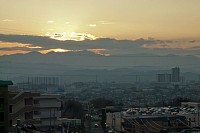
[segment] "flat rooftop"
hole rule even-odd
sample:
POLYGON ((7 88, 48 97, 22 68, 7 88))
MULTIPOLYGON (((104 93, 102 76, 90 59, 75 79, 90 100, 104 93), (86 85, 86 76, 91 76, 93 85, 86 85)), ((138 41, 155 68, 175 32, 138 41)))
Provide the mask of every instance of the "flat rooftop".
POLYGON ((162 119, 162 120, 166 119, 164 120, 171 119, 169 120, 180 119, 185 119, 186 117, 185 116, 173 115, 140 115, 138 116, 133 116, 125 117, 123 118, 130 119, 137 119, 135 120, 140 119, 152 119, 157 120, 162 119))
POLYGON ((0 87, 5 87, 9 85, 13 85, 13 82, 11 81, 6 81, 0 80, 0 87))

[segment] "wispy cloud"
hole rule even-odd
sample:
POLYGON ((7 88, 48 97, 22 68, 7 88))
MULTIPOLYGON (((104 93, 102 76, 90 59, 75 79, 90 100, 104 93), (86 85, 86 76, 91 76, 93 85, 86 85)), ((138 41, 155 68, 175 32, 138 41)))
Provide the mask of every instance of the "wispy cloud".
POLYGON ((195 50, 200 49, 200 41, 198 40, 187 41, 183 40, 175 41, 176 40, 172 41, 162 41, 158 40, 154 43, 156 44, 145 44, 141 47, 152 49, 178 49, 189 50, 193 50, 191 49, 195 50))
POLYGON ((58 48, 54 49, 51 49, 38 51, 41 52, 39 53, 46 54, 50 52, 73 52, 73 50, 64 49, 58 48))
POLYGON ((51 38, 52 39, 63 41, 69 40, 78 41, 82 41, 87 39, 92 40, 94 40, 98 37, 95 37, 95 36, 88 33, 81 33, 73 32, 69 33, 63 32, 59 32, 61 33, 48 33, 44 36, 47 36, 51 38))
POLYGON ((69 22, 65 22, 66 25, 67 23, 67 25, 71 23, 69 22))
POLYGON ((94 24, 90 24, 87 26, 92 27, 96 27, 98 25, 94 24))
POLYGON ((107 25, 116 24, 114 22, 104 21, 100 21, 98 22, 103 25, 107 25))
POLYGON ((46 22, 48 23, 54 23, 54 21, 50 20, 48 21, 46 22))
POLYGON ((96 40, 94 39, 98 38, 93 35, 88 33, 81 33, 71 32, 69 35, 69 40, 79 41, 88 40, 96 40))
POLYGON ((5 19, 1 21, 6 22, 12 22, 16 20, 9 19, 5 19))
POLYGON ((35 49, 37 52, 38 49, 42 49, 42 47, 40 46, 38 46, 30 44, 26 44, 14 42, 0 42, 0 50, 3 51, 1 50, 8 51, 20 50, 23 51, 31 51, 35 49))
POLYGON ((104 52, 109 50, 105 49, 87 49, 87 51, 89 51, 99 55, 108 56, 110 56, 110 54, 104 52))

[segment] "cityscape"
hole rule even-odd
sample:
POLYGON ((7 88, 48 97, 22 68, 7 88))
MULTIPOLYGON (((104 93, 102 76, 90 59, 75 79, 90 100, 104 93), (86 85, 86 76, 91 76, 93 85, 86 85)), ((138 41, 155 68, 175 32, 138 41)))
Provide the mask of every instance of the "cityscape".
POLYGON ((200 133, 200 19, 200 0, 84 0, 19 0, 15 1, 11 0, 0 0, 0 133, 200 133))
POLYGON ((200 120, 199 112, 200 100, 200 81, 197 77, 197 80, 186 81, 182 74, 180 67, 173 67, 166 73, 159 73, 154 75, 155 77, 153 82, 142 82, 138 74, 134 82, 100 82, 97 75, 96 76, 94 81, 82 82, 74 82, 67 84, 61 84, 58 77, 40 77, 27 77, 26 81, 15 83, 9 80, 1 80, 1 119, 4 123, 1 132, 6 129, 6 132, 56 132, 60 133, 69 132, 86 132, 97 133, 112 132, 121 133, 136 132, 198 132, 200 120))

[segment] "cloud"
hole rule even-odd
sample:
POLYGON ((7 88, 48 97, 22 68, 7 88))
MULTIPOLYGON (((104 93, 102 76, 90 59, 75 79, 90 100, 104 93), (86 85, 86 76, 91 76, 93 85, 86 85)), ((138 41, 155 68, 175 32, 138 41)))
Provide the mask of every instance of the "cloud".
POLYGON ((16 20, 9 19, 5 19, 1 21, 6 22, 12 22, 16 20))
POLYGON ((54 23, 54 21, 50 20, 46 22, 50 23, 54 23))
POLYGON ((60 33, 49 34, 49 36, 43 36, 21 35, 12 35, 0 34, 0 41, 8 43, 16 43, 23 44, 23 47, 16 47, 16 45, 12 48, 0 49, 3 50, 10 50, 8 49, 16 50, 37 51, 61 49, 65 50, 78 51, 89 51, 98 54, 106 56, 106 54, 109 55, 126 55, 130 56, 138 54, 143 55, 159 55, 159 56, 171 54, 184 55, 199 55, 200 42, 199 40, 195 40, 195 42, 189 42, 192 40, 183 40, 185 41, 177 40, 179 41, 173 40, 158 40, 150 38, 148 39, 142 39, 144 38, 133 40, 119 40, 108 38, 101 38, 89 39, 93 37, 94 36, 88 33, 77 33, 73 32, 68 34, 65 34, 65 37, 63 37, 64 34, 65 33, 60 33), (64 38, 61 42, 60 38, 64 38), (69 36, 70 40, 66 40, 69 36), (77 37, 79 40, 83 40, 81 41, 77 41, 77 37))
POLYGON ((90 24, 87 26, 92 27, 96 27, 98 25, 94 24, 90 24))
POLYGON ((65 24, 70 24, 70 22, 65 22, 65 24))
POLYGON ((114 22, 104 21, 100 21, 98 22, 103 25, 107 25, 116 24, 114 22))
POLYGON ((0 42, 0 51, 36 51, 43 48, 40 46, 36 46, 29 44, 15 43, 17 42, 11 43, 13 42, 0 42))
POLYGON ((57 48, 55 49, 42 50, 38 51, 43 54, 46 54, 50 52, 78 52, 75 50, 70 50, 66 49, 57 48))
POLYGON ((9 51, 4 50, 2 51, 1 49, 0 56, 8 55, 17 54, 25 54, 31 52, 31 51, 17 50, 7 50, 9 51))
POLYGON ((159 40, 154 44, 149 45, 145 44, 143 46, 144 48, 155 49, 176 49, 191 50, 196 50, 200 49, 200 40, 184 41, 186 40, 172 41, 159 41, 159 40))
POLYGON ((47 36, 53 39, 58 40, 66 40, 66 32, 58 33, 49 33, 49 32, 45 34, 47 36))
POLYGON ((57 32, 53 33, 46 33, 46 36, 51 37, 49 38, 62 41, 71 40, 78 41, 82 41, 87 39, 92 40, 94 40, 98 37, 95 37, 95 36, 88 33, 81 33, 73 32, 69 33, 63 32, 57 32))
POLYGON ((107 52, 109 51, 109 53, 104 53, 105 54, 124 54, 129 53, 135 51, 140 51, 144 49, 145 48, 141 48, 141 44, 148 44, 155 43, 151 40, 139 39, 134 41, 130 40, 118 40, 107 38, 97 38, 94 40, 89 40, 89 38, 93 38, 94 36, 88 33, 77 33, 74 32, 70 33, 70 38, 71 36, 72 40, 65 40, 61 41, 59 40, 55 40, 55 36, 59 36, 60 39, 60 34, 54 34, 54 36, 42 36, 22 35, 10 35, 0 34, 0 41, 5 42, 16 43, 27 44, 31 44, 32 48, 34 46, 41 47, 43 47, 37 50, 41 50, 58 49, 56 48, 71 50, 84 50, 93 49, 101 49, 96 52, 102 51, 100 52, 102 53, 103 52, 102 48, 103 49, 108 50, 107 52), (83 39, 83 41, 74 41, 73 39, 77 39, 75 38, 83 39))
POLYGON ((108 56, 110 56, 110 54, 104 52, 109 50, 105 49, 87 49, 87 51, 89 51, 99 55, 108 56))

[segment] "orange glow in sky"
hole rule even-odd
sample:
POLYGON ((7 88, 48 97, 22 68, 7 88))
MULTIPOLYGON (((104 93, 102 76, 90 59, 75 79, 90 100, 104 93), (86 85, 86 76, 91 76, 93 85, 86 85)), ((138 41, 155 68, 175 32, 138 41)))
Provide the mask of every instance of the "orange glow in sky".
MULTIPOLYGON (((86 33, 96 37, 102 37, 134 40, 132 39, 152 37, 160 39, 170 39, 193 38, 200 38, 200 19, 199 15, 200 9, 200 0, 122 0, 85 0, 87 1, 79 0, 58 0, 60 1, 53 0, 49 1, 33 0, 21 0, 17 1, 9 0, 0 0, 0 34, 18 34, 45 35, 47 32, 52 33, 63 33, 65 32, 70 35, 73 33, 86 33)), ((73 34, 68 38, 73 39, 73 34)), ((84 37, 78 39, 84 40, 84 37)))

